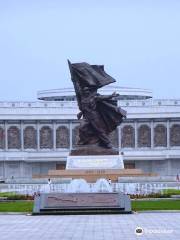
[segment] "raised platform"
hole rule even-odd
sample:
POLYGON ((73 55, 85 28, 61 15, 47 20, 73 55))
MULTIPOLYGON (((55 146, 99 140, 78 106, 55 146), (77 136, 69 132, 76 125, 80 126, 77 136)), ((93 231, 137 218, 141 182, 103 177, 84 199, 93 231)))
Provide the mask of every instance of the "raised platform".
POLYGON ((53 178, 67 178, 78 179, 82 178, 86 180, 88 182, 96 182, 97 179, 102 178, 110 179, 115 182, 118 182, 118 178, 124 176, 145 176, 145 175, 141 169, 98 169, 91 170, 87 169, 85 170, 50 170, 48 173, 48 177, 53 178))
POLYGON ((131 204, 129 196, 122 193, 44 193, 35 197, 33 212, 33 215, 66 214, 105 214, 110 213, 108 214, 119 213, 131 213, 131 204))

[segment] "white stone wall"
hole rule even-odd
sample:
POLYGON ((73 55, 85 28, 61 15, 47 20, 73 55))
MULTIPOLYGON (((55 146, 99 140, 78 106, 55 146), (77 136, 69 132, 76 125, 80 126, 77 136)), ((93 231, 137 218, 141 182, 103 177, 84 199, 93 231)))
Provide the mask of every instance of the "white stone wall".
POLYGON ((0 162, 0 178, 17 179, 32 178, 33 175, 47 175, 49 170, 57 169, 56 168, 56 162, 50 162, 32 163, 28 163, 21 161, 14 161, 12 162, 0 162))
POLYGON ((171 162, 171 173, 172 175, 176 175, 179 174, 180 176, 180 159, 172 159, 171 162))
POLYGON ((152 161, 135 161, 135 168, 140 169, 141 169, 146 173, 148 173, 152 172, 152 161))

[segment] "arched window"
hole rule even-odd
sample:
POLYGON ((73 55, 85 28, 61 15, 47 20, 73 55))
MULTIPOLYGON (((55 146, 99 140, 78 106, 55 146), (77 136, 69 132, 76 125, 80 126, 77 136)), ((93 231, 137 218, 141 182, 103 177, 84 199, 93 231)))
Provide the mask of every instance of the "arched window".
POLYGON ((154 129, 154 146, 157 147, 166 147, 167 145, 167 128, 162 124, 158 124, 154 129))
POLYGON ((141 125, 138 129, 138 147, 150 147, 151 145, 151 130, 149 126, 145 124, 141 125))
POLYGON ((180 146, 180 124, 173 124, 170 129, 170 146, 180 146))
POLYGON ((127 125, 123 127, 121 131, 122 135, 121 133, 121 140, 122 148, 131 148, 135 147, 135 132, 134 128, 130 125, 127 125))
POLYGON ((36 149, 37 147, 37 133, 35 129, 33 128, 35 127, 29 126, 25 128, 24 131, 24 148, 27 149, 36 149))
POLYGON ((53 147, 53 134, 52 130, 49 126, 45 126, 41 128, 40 131, 40 148, 43 149, 52 149, 53 147))
POLYGON ((69 129, 65 126, 61 126, 57 128, 56 131, 56 148, 69 148, 69 137, 70 139, 69 133, 69 129))
POLYGON ((0 149, 4 149, 5 145, 5 138, 4 129, 0 127, 0 149))
POLYGON ((20 149, 21 147, 21 141, 20 132, 19 128, 15 126, 11 126, 10 128, 9 126, 8 133, 8 149, 20 149))

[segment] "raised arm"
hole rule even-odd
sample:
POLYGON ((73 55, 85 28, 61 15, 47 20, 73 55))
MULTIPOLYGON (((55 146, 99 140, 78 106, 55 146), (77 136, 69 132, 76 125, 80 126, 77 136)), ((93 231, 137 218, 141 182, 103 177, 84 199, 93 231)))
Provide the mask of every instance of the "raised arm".
POLYGON ((96 99, 99 100, 110 100, 116 97, 121 96, 115 92, 113 94, 109 95, 103 95, 97 94, 96 99))

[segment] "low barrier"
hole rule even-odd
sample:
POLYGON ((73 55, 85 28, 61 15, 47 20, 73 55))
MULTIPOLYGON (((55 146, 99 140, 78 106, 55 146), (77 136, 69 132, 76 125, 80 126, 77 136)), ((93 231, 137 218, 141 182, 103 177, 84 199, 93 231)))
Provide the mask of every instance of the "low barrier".
MULTIPOLYGON (((111 183, 111 185, 113 192, 122 192, 126 194, 135 194, 142 195, 140 194, 146 195, 152 193, 157 193, 169 188, 179 189, 180 187, 178 183, 172 184, 174 185, 167 183, 163 183, 159 182, 161 183, 111 183)), ((49 192, 57 192, 64 193, 68 191, 68 186, 70 185, 66 183, 62 184, 56 183, 53 183, 49 184, 1 184, 0 187, 0 192, 13 192, 23 194, 33 195, 36 192, 48 193, 49 192)), ((90 192, 92 188, 93 189, 95 183, 87 183, 89 184, 90 192)), ((102 187, 102 193, 103 191, 103 185, 102 187)))

